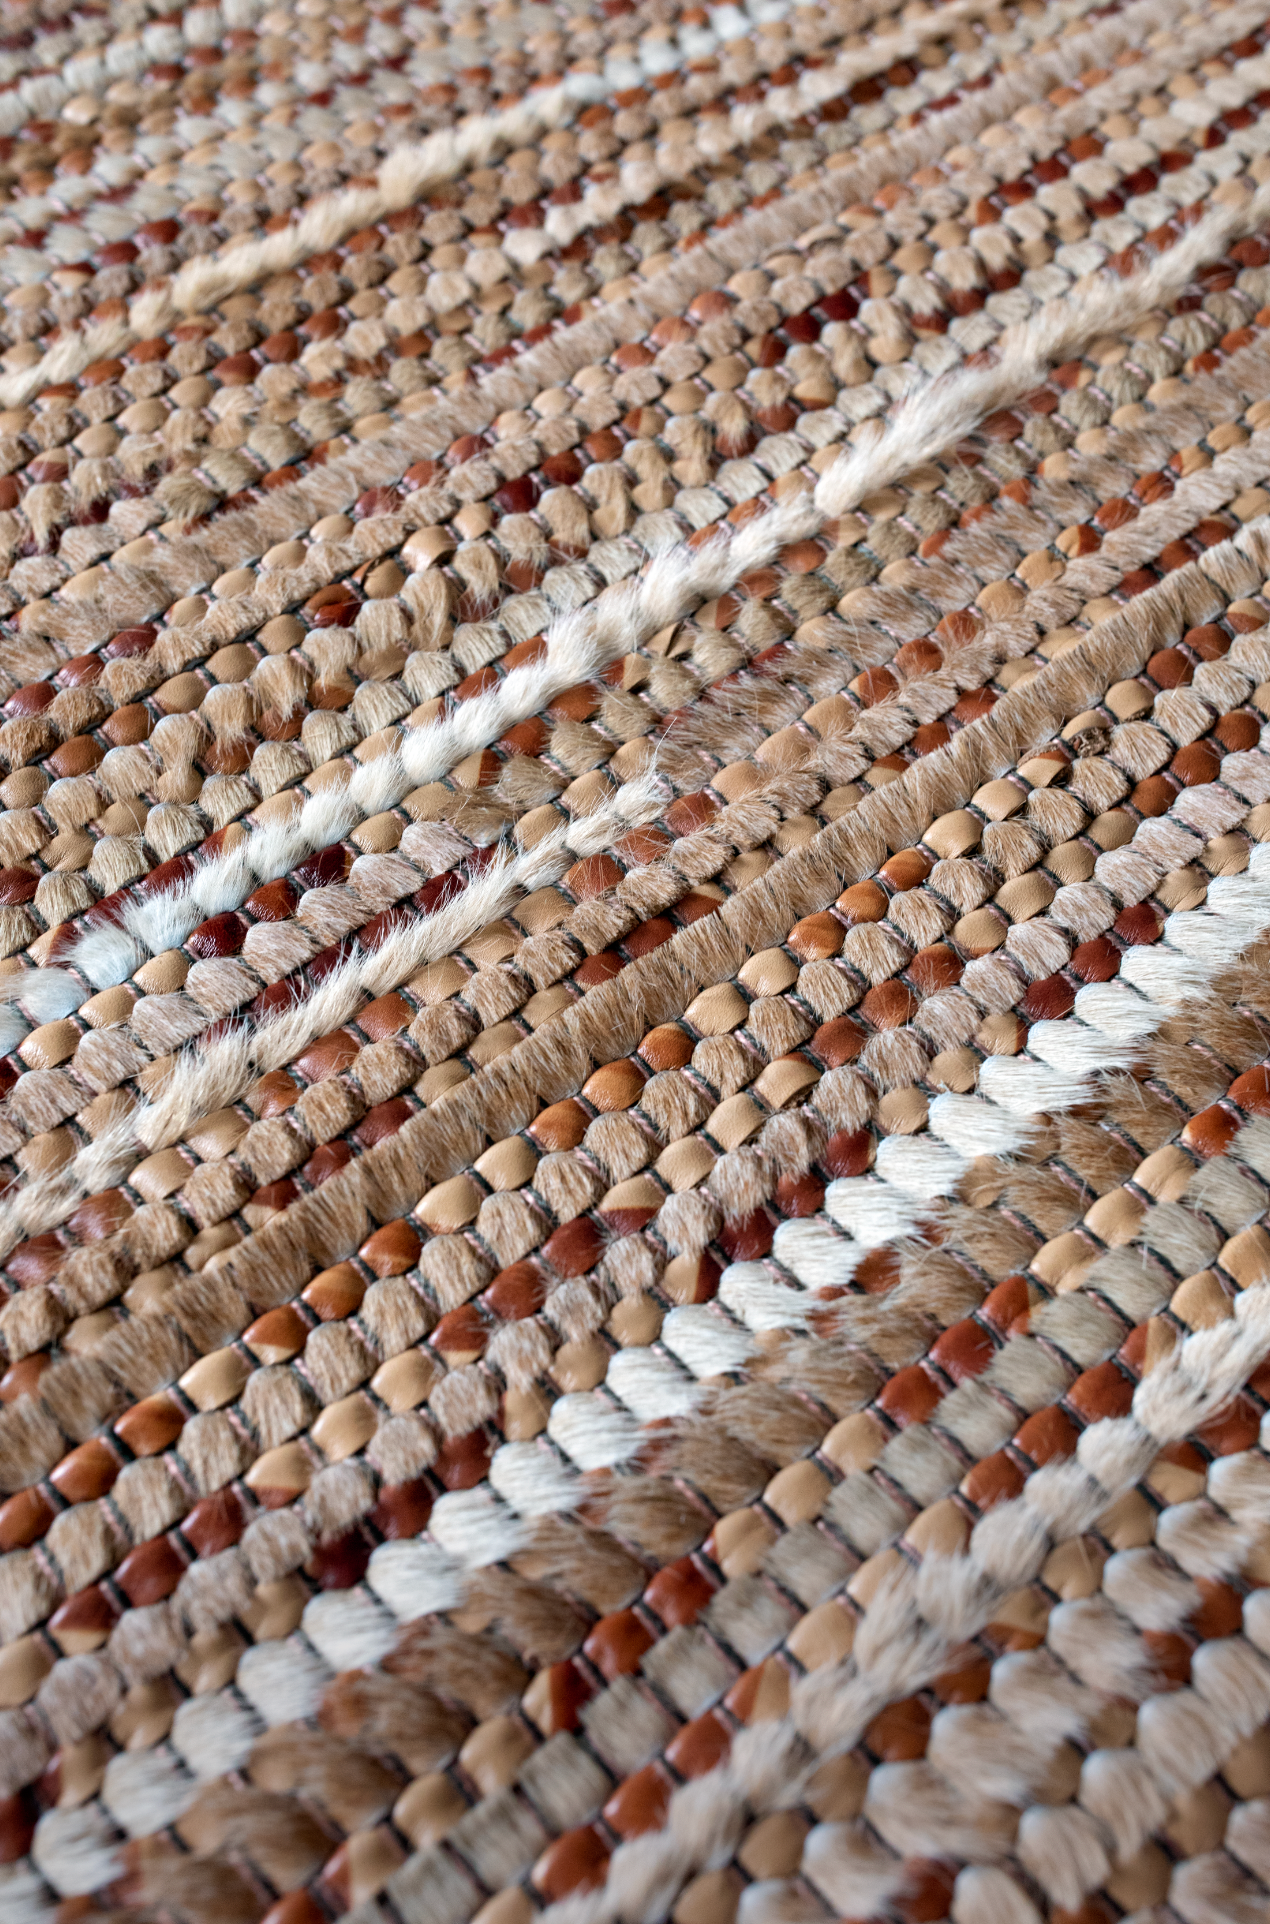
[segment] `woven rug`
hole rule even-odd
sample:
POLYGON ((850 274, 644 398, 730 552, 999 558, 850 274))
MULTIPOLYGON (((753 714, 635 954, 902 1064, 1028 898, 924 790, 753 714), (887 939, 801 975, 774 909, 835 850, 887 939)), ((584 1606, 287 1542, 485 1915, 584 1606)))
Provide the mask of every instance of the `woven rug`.
POLYGON ((1270 1898, 1270 720, 1270 57, 1265 0, 1026 0, 427 3, 4 0, 0 62, 0 1905, 6 1924, 905 1924, 1265 1924, 1270 1898))

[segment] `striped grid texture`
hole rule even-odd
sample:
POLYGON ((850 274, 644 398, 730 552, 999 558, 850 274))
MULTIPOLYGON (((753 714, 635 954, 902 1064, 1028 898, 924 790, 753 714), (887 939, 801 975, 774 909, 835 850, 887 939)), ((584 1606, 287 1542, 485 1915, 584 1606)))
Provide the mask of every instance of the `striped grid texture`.
POLYGON ((0 1915, 10 1924, 965 1924, 1264 1924, 1270 1900, 1270 26, 1265 0, 878 0, 262 2, 3 0, 0 57, 0 1915))

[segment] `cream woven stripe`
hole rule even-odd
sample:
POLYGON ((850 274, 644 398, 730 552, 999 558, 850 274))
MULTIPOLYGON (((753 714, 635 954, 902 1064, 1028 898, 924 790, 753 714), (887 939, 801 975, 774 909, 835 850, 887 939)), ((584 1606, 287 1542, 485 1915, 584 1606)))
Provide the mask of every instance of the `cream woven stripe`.
MULTIPOLYGON (((748 570, 764 565, 787 543, 806 538, 878 490, 951 445, 981 419, 1024 394, 1040 380, 1046 367, 1113 326, 1125 326, 1186 285, 1201 263, 1220 256, 1238 235, 1255 231, 1270 214, 1270 187, 1263 187, 1245 205, 1212 209, 1168 252, 1126 281, 1094 275, 1078 286, 1079 299, 1056 299, 1000 338, 996 366, 964 369, 932 383, 898 409, 871 439, 863 434, 822 477, 813 495, 787 501, 715 543, 662 555, 635 581, 610 587, 590 606, 552 624, 541 661, 513 669, 495 688, 466 702, 456 714, 407 733, 397 750, 358 767, 344 791, 324 790, 309 798, 290 824, 253 833, 245 847, 204 865, 183 888, 127 912, 128 936, 138 938, 152 951, 177 944, 206 915, 238 905, 259 881, 283 873, 307 853, 344 837, 361 819, 396 805, 413 788, 443 776, 463 756, 499 738, 510 726, 706 599, 722 594, 748 570)), ((131 940, 104 935, 85 938, 74 958, 98 983, 124 980, 138 964, 131 940)))
MULTIPOLYGON (((1249 905, 1253 910, 1253 917, 1257 912, 1258 888, 1249 886, 1249 878, 1218 888, 1218 917, 1208 910, 1183 914, 1175 919, 1184 949, 1190 945, 1183 938, 1183 926, 1203 922, 1219 925, 1223 910, 1231 910, 1233 918, 1228 939, 1237 945, 1257 923, 1254 919, 1249 922, 1249 905)), ((1181 977, 1187 977, 1187 965, 1179 953, 1174 959, 1181 967, 1181 977)), ((1168 1012, 1168 1003, 1159 1013, 1168 1012)))
MULTIPOLYGON (((1007 696, 991 718, 958 735, 952 748, 913 770, 918 786, 935 780, 942 764, 973 766, 970 789, 983 779, 982 755, 976 763, 975 754, 989 740, 1006 739, 1016 720, 1030 740, 1042 713, 1050 726, 1088 703, 1087 678, 1095 661, 1105 664, 1109 645, 1116 670, 1128 673, 1152 643, 1141 641, 1143 608, 1136 619, 1127 612, 1103 628, 1101 649, 1089 641, 1045 669, 1032 687, 1007 696)), ((368 1175, 373 1182, 374 1151, 359 1165, 355 1164, 346 1177, 336 1177, 322 1197, 321 1210, 330 1220, 345 1203, 345 1191, 356 1188, 368 1175)), ((1168 609, 1187 596, 1192 578, 1202 583, 1203 570, 1193 567, 1179 571, 1150 593, 1152 603, 1168 609)), ((1248 939, 1258 924, 1249 920, 1243 886, 1226 888, 1231 915, 1244 917, 1246 928, 1237 919, 1230 925, 1236 945, 1248 939)), ((1250 524, 1235 544, 1222 544, 1232 553, 1261 554, 1266 544, 1267 523, 1250 524)), ((258 1258, 248 1242, 221 1258, 221 1269, 228 1282, 258 1258)), ((903 806, 904 782, 875 798, 869 816, 889 817, 903 806)), ((502 1072, 485 1074, 485 1089, 493 1089, 515 1069, 504 1064, 502 1072)), ((1207 555, 1205 566, 1219 572, 1224 564, 1222 547, 1207 555)), ((586 1003, 558 1025, 563 1028, 578 1027, 578 1019, 588 1014, 586 1003)), ((480 1090, 469 1084, 458 1099, 461 1108, 480 1096, 480 1090)), ((823 842, 842 842, 840 827, 822 832, 823 842)), ((337 1260, 345 1251, 338 1246, 316 1260, 337 1260)), ((679 944, 699 945, 700 938, 689 934, 676 939, 679 944)), ((873 819, 859 827, 868 836, 875 834, 873 819)), ((267 1230, 255 1241, 266 1247, 273 1239, 267 1230)), ((807 855, 784 859, 796 867, 806 861, 807 855)), ((753 940, 761 944, 764 932, 761 925, 754 930, 753 940)), ((1178 928, 1196 921, 1196 916, 1182 916, 1178 928)), ((450 1105, 444 1097, 439 1105, 438 1120, 450 1105)), ((957 797, 948 792, 943 805, 954 805, 957 797)), ((837 859, 826 849, 826 858, 837 866, 837 859)), ((542 1040, 525 1048, 542 1048, 542 1040)), ((303 1213, 308 1204, 294 1205, 303 1213)), ((360 1208, 353 1209, 360 1222, 360 1208)))
MULTIPOLYGON (((556 631, 561 662, 578 663, 560 669, 564 680, 551 680, 552 658, 531 670, 518 670, 490 694, 466 704, 458 720, 406 736, 403 765, 407 770, 436 767, 441 774, 462 755, 482 746, 550 696, 541 691, 566 686, 583 676, 589 656, 584 650, 575 654, 579 638, 580 618, 573 618, 556 631)), ((332 837, 327 823, 347 820, 348 826, 388 804, 376 798, 393 792, 394 776, 385 757, 358 772, 358 792, 349 791, 343 799, 329 794, 307 803, 298 828, 267 831, 252 838, 249 875, 259 875, 278 859, 295 861, 310 847, 324 846, 332 837)), ((165 897, 160 914, 148 917, 156 932, 141 920, 134 931, 151 945, 161 946, 174 939, 182 911, 180 902, 165 897)), ((232 906, 231 900, 220 899, 221 871, 204 870, 191 898, 189 927, 202 918, 199 906, 214 896, 219 906, 232 906)), ((632 591, 629 584, 611 591, 596 604, 596 617, 602 622, 615 603, 619 634, 629 633, 628 619, 624 611, 632 591)), ((926 391, 938 401, 946 399, 949 390, 947 381, 926 391)), ((667 570, 654 568, 650 576, 661 581, 667 570)), ((399 788, 402 780, 413 786, 413 774, 395 778, 399 788)), ((903 422, 913 419, 911 403, 907 414, 897 417, 903 422)), ((756 563, 741 559, 737 572, 756 563)), ((746 544, 738 548, 734 539, 733 547, 740 560, 746 544)), ((119 968, 127 961, 127 953, 120 951, 119 968)), ((242 893, 249 892, 254 883, 248 879, 242 893)), ((1176 262, 1177 249, 1164 258, 1176 262)), ((1003 337, 1003 349, 1009 350, 1009 337, 1003 337)), ((622 642, 610 640, 609 645, 621 649, 622 642)), ((794 538, 778 532, 777 539, 794 538)), ((720 592, 707 586, 702 592, 720 592)), ((1052 304, 1061 311, 1064 302, 1052 304)), ((226 863, 224 873, 232 872, 226 863)))
MULTIPOLYGON (((1045 66, 1006 75, 909 133, 893 136, 853 167, 823 170, 819 184, 786 192, 781 201, 709 236, 709 244, 683 255, 633 294, 625 294, 458 395, 423 408, 392 433, 273 493, 261 507, 224 515, 195 539, 157 545, 137 572, 115 569, 125 594, 131 586, 137 603, 96 595, 88 602, 58 598, 33 604, 18 617, 23 632, 49 635, 73 653, 91 650, 128 622, 150 619, 159 606, 206 585, 199 557, 212 558, 217 573, 237 567, 349 505, 369 487, 395 483, 416 460, 442 455, 459 435, 482 432, 500 412, 530 403, 543 388, 566 382, 583 367, 602 361, 621 343, 643 339, 659 318, 679 313, 695 294, 709 289, 894 179, 970 139, 1033 99, 1039 79, 1054 86, 1125 52, 1152 24, 1180 13, 1184 0, 1141 0, 1082 34, 1064 36, 1043 55, 1045 66)), ((1243 7, 1197 23, 1180 41, 1117 74, 1048 117, 1045 130, 1069 136, 1225 46, 1262 18, 1258 0, 1247 0, 1243 7)), ((1071 0, 1052 0, 1045 14, 1023 24, 1036 39, 1052 38, 1056 22, 1070 14, 1071 0)), ((211 649, 252 630, 252 614, 246 606, 231 635, 221 609, 211 649)), ((199 640, 199 627, 180 630, 185 647, 199 640)), ((311 560, 314 589, 329 580, 311 560)), ((13 670, 19 682, 30 677, 19 660, 13 670)), ((114 551, 109 547, 98 554, 98 566, 114 551)), ((118 547, 133 539, 121 530, 118 547)), ((1019 138, 1037 140, 1030 127, 1019 138)), ((259 621, 277 610, 261 609, 259 621)))
MULTIPOLYGON (((610 90, 600 76, 577 74, 498 113, 473 117, 416 145, 399 147, 381 164, 374 188, 352 188, 313 203, 299 220, 281 232, 188 263, 166 284, 144 289, 131 301, 126 321, 100 323, 59 343, 36 365, 0 379, 0 406, 15 407, 50 384, 70 380, 93 362, 117 356, 138 340, 156 338, 182 319, 201 313, 264 277, 288 271, 313 254, 329 249, 348 235, 418 201, 436 187, 514 147, 530 144, 550 129, 568 124, 582 107, 605 98, 610 90)), ((841 58, 833 70, 836 91, 842 91, 855 80, 884 70, 960 23, 992 11, 998 0, 947 0, 945 4, 892 33, 879 35, 857 53, 841 58)), ((861 24, 877 15, 867 6, 861 8, 861 24)))
MULTIPOLYGON (((545 845, 490 872, 462 906, 413 924, 408 937, 345 964, 310 1001, 255 1030, 216 1042, 210 1050, 191 1044, 182 1051, 159 1099, 144 1106, 125 1125, 96 1139, 55 1175, 28 1182, 0 1210, 0 1250, 65 1219, 82 1197, 121 1179, 140 1157, 177 1141, 199 1116, 239 1099, 257 1076, 286 1063, 314 1039, 346 1021, 363 999, 397 986, 426 961, 462 944, 464 931, 473 933, 527 891, 557 878, 575 856, 603 846, 612 822, 634 823, 657 813, 661 806, 643 777, 620 788, 603 816, 580 818, 557 849, 545 845)), ((1168 501, 1147 509, 1132 527, 1134 547, 1151 553, 1248 488, 1270 469, 1270 430, 1183 482, 1168 501)), ((1118 576, 1136 557, 1115 552, 1128 542, 1130 530, 1112 535, 1095 561, 1118 576)), ((1095 593, 1101 580, 1080 583, 1080 564, 1074 564, 1065 586, 1078 593, 1095 593)), ((1260 369, 1266 350, 1254 345, 1234 357, 1260 369)), ((1179 430, 1194 429, 1192 403, 1178 404, 1179 430)), ((1014 638, 1008 622, 995 638, 1000 651, 1014 638)), ((848 679, 856 664, 844 657, 841 680, 848 679)), ((16 994, 24 977, 7 985, 16 994)), ((867 735, 867 720, 857 730, 867 735)))

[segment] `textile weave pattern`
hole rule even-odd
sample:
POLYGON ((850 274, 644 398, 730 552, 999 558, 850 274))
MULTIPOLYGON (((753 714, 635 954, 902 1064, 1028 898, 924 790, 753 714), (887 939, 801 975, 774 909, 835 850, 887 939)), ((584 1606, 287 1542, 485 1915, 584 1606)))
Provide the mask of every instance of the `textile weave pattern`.
POLYGON ((683 0, 197 0, 0 0, 0 1914, 11 1924, 1238 1924, 1270 1914, 1270 15, 1264 1, 683 0))

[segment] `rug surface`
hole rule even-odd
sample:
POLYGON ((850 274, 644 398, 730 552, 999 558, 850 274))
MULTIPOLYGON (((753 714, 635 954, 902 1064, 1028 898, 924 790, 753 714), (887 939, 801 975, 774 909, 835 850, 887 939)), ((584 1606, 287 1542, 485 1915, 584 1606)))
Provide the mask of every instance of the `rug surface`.
POLYGON ((801 1924, 1264 1924, 1270 1902, 1270 661, 1270 10, 1265 2, 515 0, 220 0, 3 0, 0 49, 0 1910, 8 1924, 801 1924))

